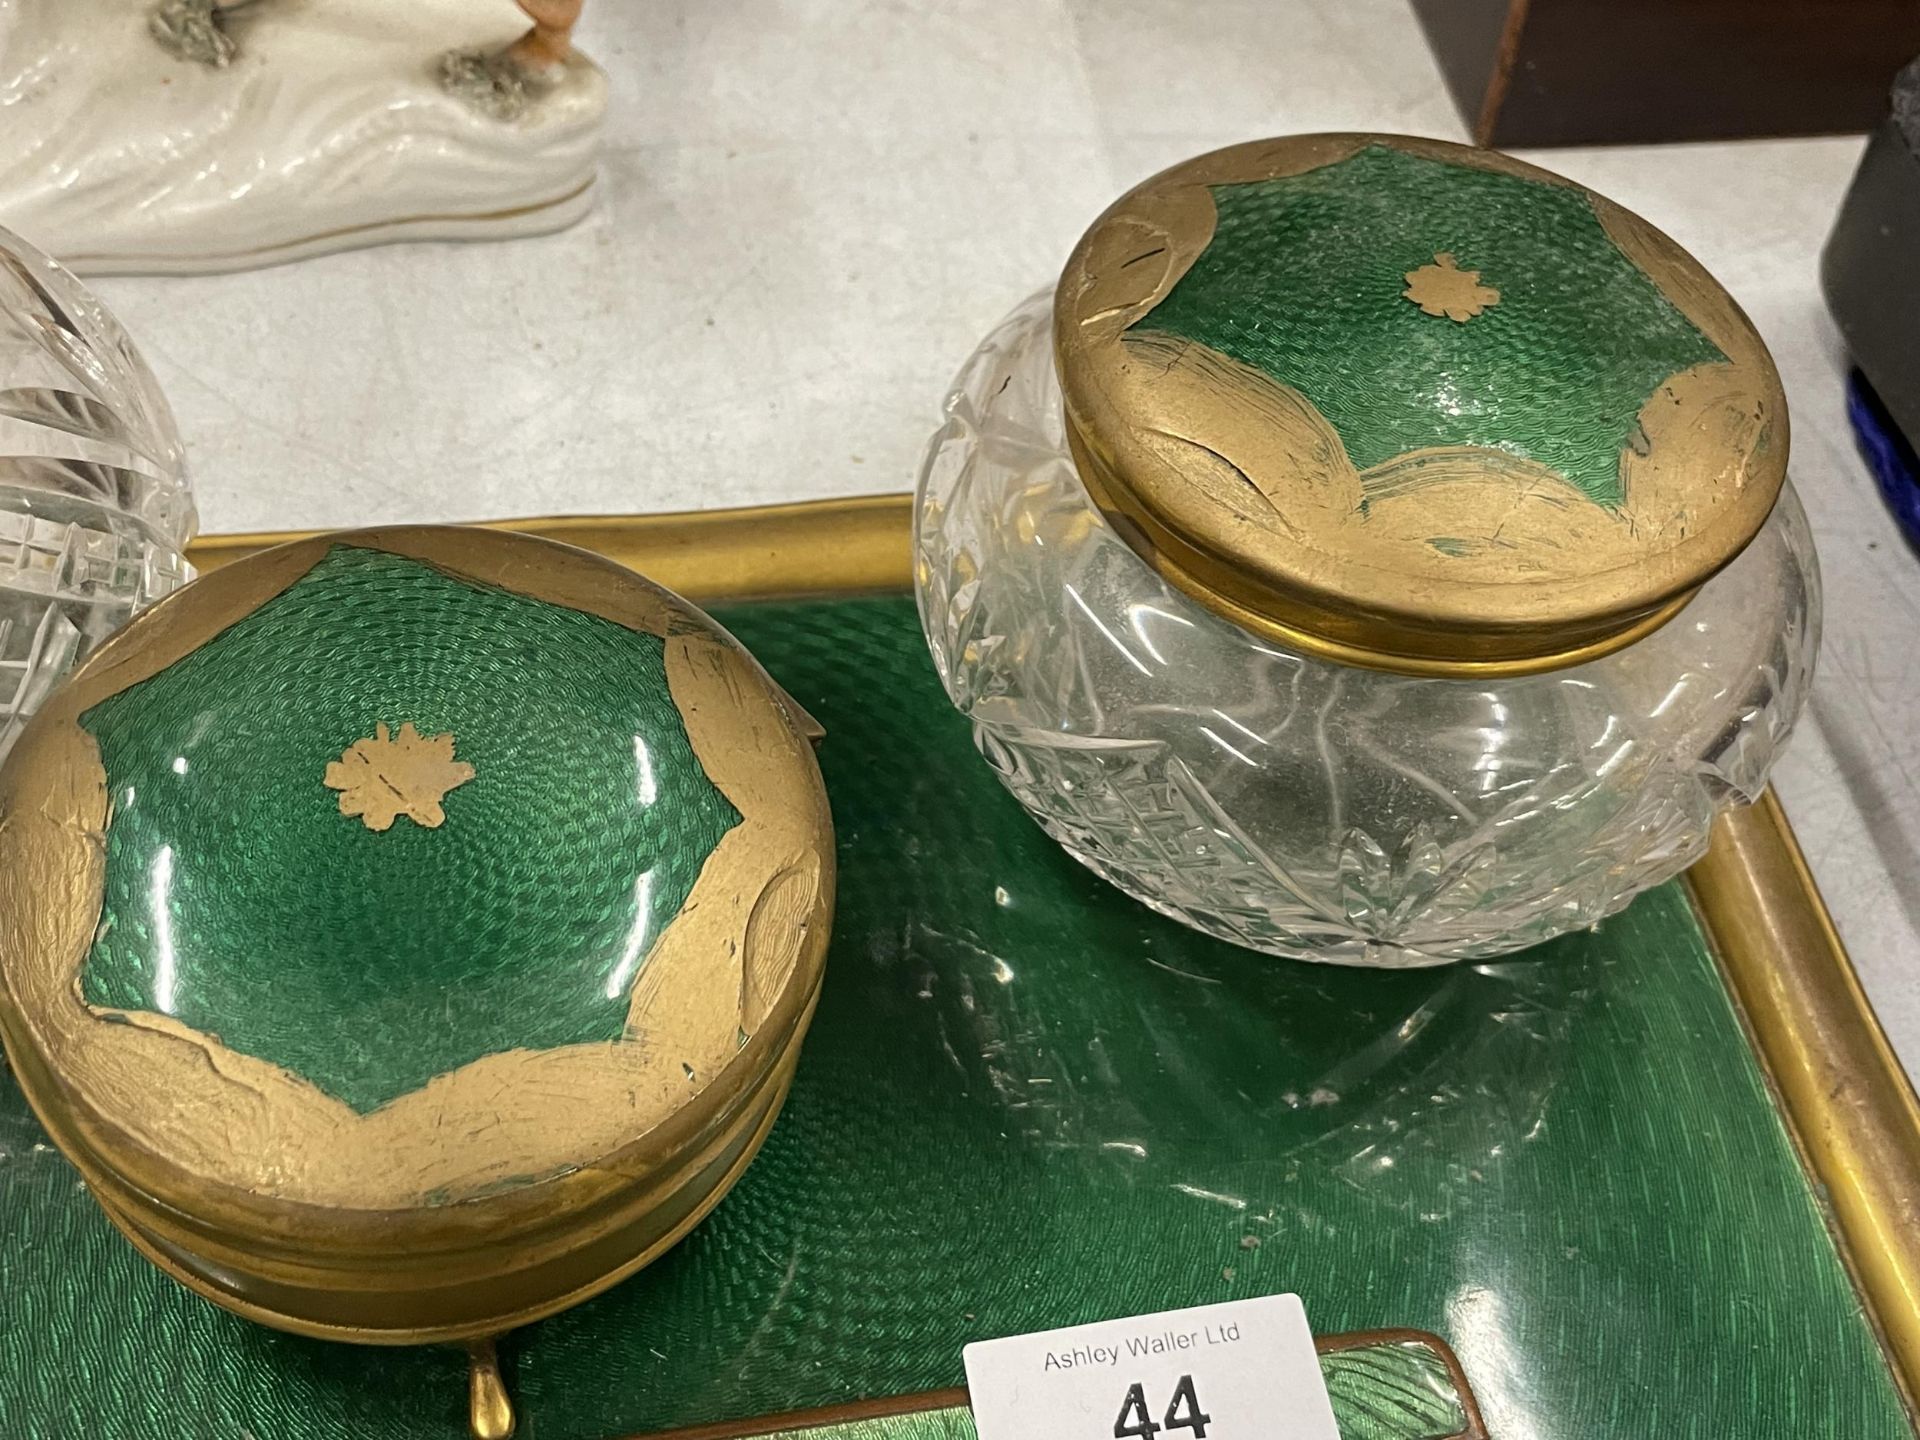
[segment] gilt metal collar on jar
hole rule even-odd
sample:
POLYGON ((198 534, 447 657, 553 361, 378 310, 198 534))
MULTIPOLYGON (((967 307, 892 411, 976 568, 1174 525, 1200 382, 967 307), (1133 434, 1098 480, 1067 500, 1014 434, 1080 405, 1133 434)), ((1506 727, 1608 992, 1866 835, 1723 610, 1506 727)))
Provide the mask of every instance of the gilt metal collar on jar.
POLYGON ((1057 291, 1054 335, 1069 441, 1087 491, 1132 546, 1171 582, 1230 620, 1297 650, 1375 669, 1462 676, 1534 672, 1583 662, 1633 642, 1668 621, 1765 523, 1785 478, 1789 420, 1776 368, 1749 319, 1697 261, 1639 216, 1569 180, 1497 153, 1432 140, 1328 133, 1232 146, 1173 167, 1121 196, 1075 246, 1057 291))

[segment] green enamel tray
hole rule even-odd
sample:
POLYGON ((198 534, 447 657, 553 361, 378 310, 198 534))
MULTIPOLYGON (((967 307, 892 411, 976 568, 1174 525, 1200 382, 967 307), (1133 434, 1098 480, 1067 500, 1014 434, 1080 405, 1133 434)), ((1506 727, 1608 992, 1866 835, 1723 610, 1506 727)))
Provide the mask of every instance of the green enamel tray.
MULTIPOLYGON (((828 732, 821 756, 839 828, 842 894, 823 995, 785 1113, 740 1186, 682 1245, 603 1297, 506 1338, 500 1352, 527 1440, 600 1440, 677 1429, 708 1436, 815 1432, 824 1440, 968 1440, 960 1348, 978 1338, 1255 1294, 1297 1290, 1319 1333, 1345 1440, 1592 1440, 1596 1437, 1913 1437, 1904 1387, 1920 1370, 1920 1113, 1867 1009, 1775 805, 1726 820, 1707 861, 1600 927, 1508 962, 1407 973, 1354 972, 1278 962, 1215 944, 1129 902, 1076 865, 1034 827, 979 760, 930 669, 908 594, 907 501, 892 497, 754 512, 520 526, 605 550, 713 609, 828 732)), ((0 1076, 0 1434, 11 1440, 253 1436, 261 1440, 454 1440, 466 1430, 466 1355, 451 1349, 361 1349, 250 1326, 176 1288, 115 1233, 0 1076)), ((200 547, 203 568, 277 537, 236 537, 200 547)))

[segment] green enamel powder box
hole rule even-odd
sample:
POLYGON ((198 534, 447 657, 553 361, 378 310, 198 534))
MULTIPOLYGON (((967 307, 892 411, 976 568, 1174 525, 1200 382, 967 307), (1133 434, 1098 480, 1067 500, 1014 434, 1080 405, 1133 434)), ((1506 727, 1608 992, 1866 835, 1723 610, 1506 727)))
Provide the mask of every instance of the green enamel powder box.
POLYGON ((249 1318, 309 1335, 369 1342, 479 1341, 593 1295, 671 1246, 723 1195, 753 1157, 781 1106, 819 989, 835 884, 831 826, 808 720, 734 640, 693 606, 608 560, 552 542, 488 531, 416 528, 328 536, 267 551, 196 582, 128 627, 45 704, 0 773, 0 1022, 20 1087, 115 1223, 151 1260, 202 1295, 249 1318))

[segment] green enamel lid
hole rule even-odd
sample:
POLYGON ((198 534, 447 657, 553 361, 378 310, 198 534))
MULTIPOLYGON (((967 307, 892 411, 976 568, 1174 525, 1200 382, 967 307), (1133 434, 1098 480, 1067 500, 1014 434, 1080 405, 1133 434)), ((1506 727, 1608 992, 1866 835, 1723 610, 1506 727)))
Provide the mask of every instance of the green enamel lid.
POLYGON ((323 1333, 419 1339, 488 1329, 577 1299, 666 1244, 723 1191, 772 1118, 818 984, 833 887, 830 823, 804 720, 733 640, 691 605, 606 560, 544 541, 483 531, 411 529, 346 534, 269 551, 200 580, 126 630, 45 707, 0 775, 0 1024, 35 1107, 136 1242, 194 1287, 257 1318, 323 1333))
POLYGON ((1055 339, 1070 439, 1088 489, 1134 546, 1170 579, 1232 619, 1300 648, 1355 663, 1434 674, 1540 669, 1591 658, 1664 624, 1765 522, 1785 477, 1788 420, 1777 374, 1752 324, 1697 262, 1644 220, 1573 182, 1491 151, 1403 137, 1341 133, 1234 146, 1176 166, 1122 196, 1077 245, 1058 287, 1055 339))

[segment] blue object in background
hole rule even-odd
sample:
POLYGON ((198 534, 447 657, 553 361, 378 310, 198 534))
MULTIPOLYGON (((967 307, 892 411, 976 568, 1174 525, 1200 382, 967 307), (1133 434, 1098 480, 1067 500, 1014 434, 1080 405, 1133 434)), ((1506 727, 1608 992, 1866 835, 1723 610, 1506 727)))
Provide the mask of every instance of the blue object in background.
POLYGON ((1900 430, 1864 375, 1857 369, 1850 373, 1847 391, 1848 412, 1860 451, 1873 473, 1885 501, 1911 544, 1920 548, 1920 461, 1911 442, 1900 430))

